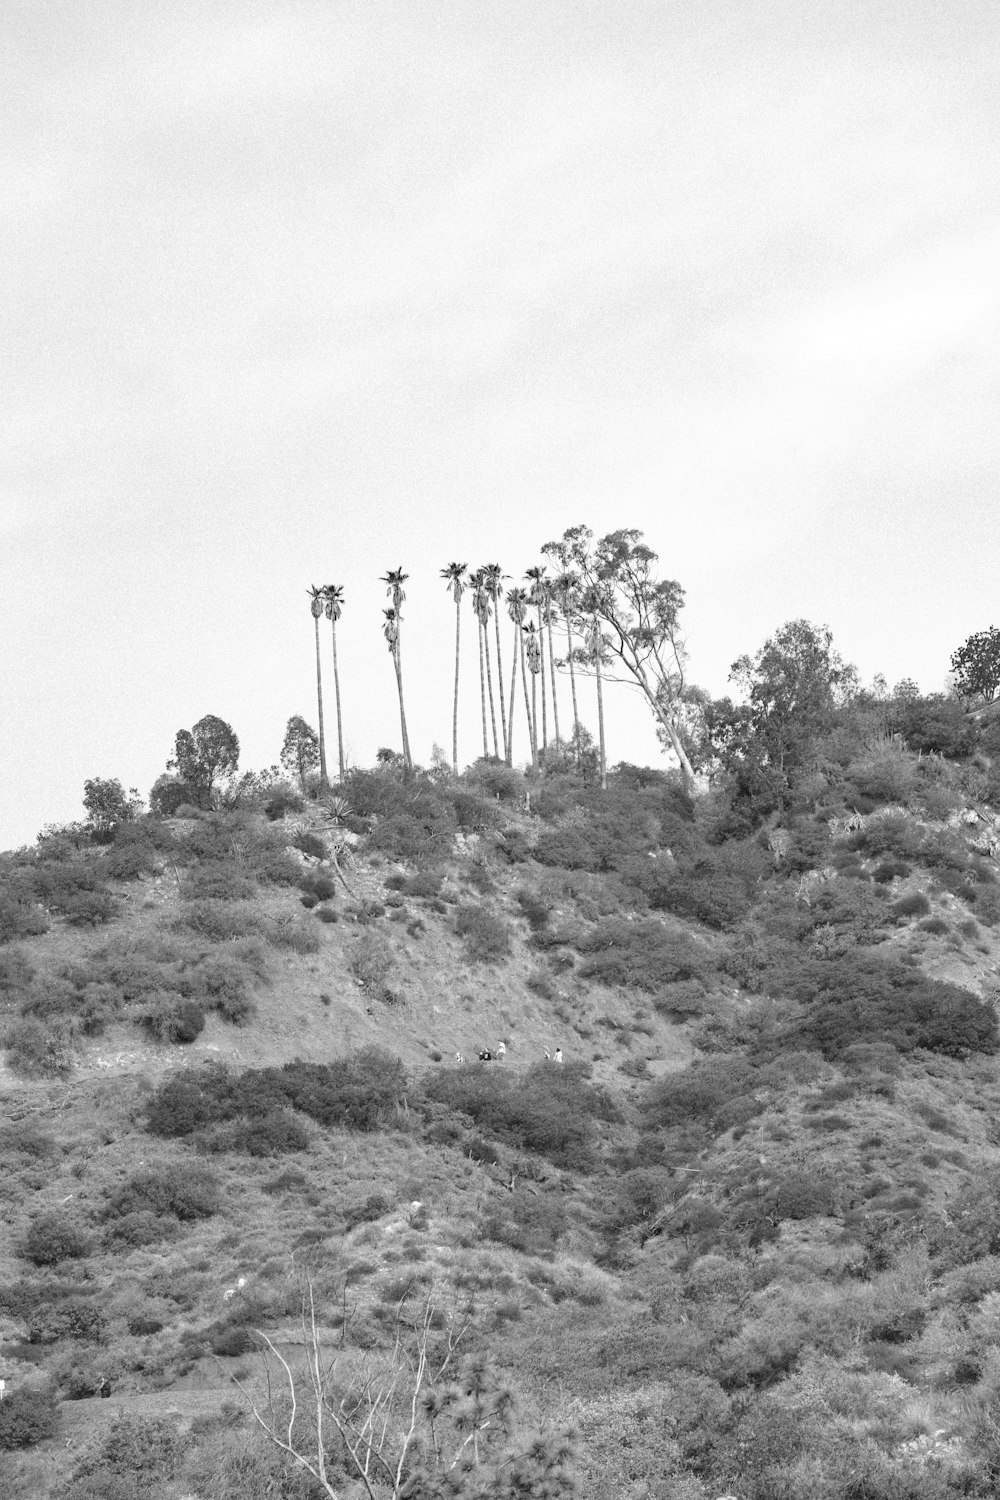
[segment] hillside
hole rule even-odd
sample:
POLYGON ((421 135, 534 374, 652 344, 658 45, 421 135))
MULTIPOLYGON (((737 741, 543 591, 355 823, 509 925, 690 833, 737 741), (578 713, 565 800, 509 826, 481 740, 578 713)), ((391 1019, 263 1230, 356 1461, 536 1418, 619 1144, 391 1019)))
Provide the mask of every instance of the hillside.
MULTIPOLYGON (((258 782, 204 809, 47 831, 33 848, 0 856, 0 985, 6 1044, 0 1082, 5 1237, 0 1248, 0 1490, 12 1500, 172 1500, 365 1494, 347 1449, 364 1427, 358 1396, 384 1398, 386 1453, 406 1430, 416 1370, 429 1396, 402 1474, 410 1495, 567 1494, 573 1470, 582 1496, 836 1500, 994 1494, 1000 1469, 1000 1375, 994 1326, 1000 1304, 1000 1088, 994 996, 1000 940, 993 759, 982 734, 940 753, 857 724, 766 808, 733 779, 692 792, 674 775, 623 765, 602 790, 567 768, 538 778, 482 761, 460 777, 383 766, 349 773, 333 801, 258 782), (302 1296, 332 1357, 326 1489, 265 1438, 249 1413, 271 1387, 278 1413, 285 1360, 302 1398, 312 1335, 302 1296)), ((298 1419, 292 1446, 316 1459, 309 1416, 298 1419)), ((375 1455, 370 1494, 392 1493, 375 1455)))

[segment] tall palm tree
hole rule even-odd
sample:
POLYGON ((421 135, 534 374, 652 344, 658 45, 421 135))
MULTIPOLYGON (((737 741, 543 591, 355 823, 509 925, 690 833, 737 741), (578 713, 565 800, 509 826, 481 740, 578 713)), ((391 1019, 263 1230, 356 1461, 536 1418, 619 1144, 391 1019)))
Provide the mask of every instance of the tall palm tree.
POLYGON ((383 629, 393 661, 397 683, 400 711, 404 766, 405 771, 413 769, 405 715, 401 667, 401 607, 406 598, 403 586, 409 576, 400 568, 383 575, 381 579, 387 586, 387 595, 391 597, 393 602, 391 610, 384 610, 385 622, 383 629))
POLYGON ((497 673, 505 759, 508 759, 508 741, 507 720, 504 700, 499 605, 503 590, 503 575, 501 565, 497 563, 485 565, 483 569, 486 590, 493 607, 496 644, 497 673))
POLYGON ((603 701, 602 665, 605 648, 598 615, 593 613, 587 632, 587 646, 595 665, 598 705, 600 770, 602 790, 607 790, 607 776, 605 731, 603 701))
MULTIPOLYGON (((530 603, 536 608, 538 621, 537 632, 539 651, 543 653, 543 610, 545 598, 544 576, 546 571, 543 564, 527 569, 525 577, 531 586, 528 591, 530 603)), ((543 754, 547 749, 547 725, 546 692, 544 669, 544 661, 540 658, 539 671, 541 671, 542 683, 542 746, 543 754)))
POLYGON ((558 751, 561 745, 556 687, 556 664, 554 652, 552 627, 556 609, 551 580, 543 579, 540 584, 544 592, 544 617, 547 630, 549 667, 551 683, 552 703, 555 743, 558 751))
POLYGON ((524 643, 522 629, 528 605, 528 598, 525 590, 515 587, 507 591, 506 598, 508 614, 514 625, 515 636, 512 669, 509 722, 508 764, 512 764, 512 749, 515 695, 518 661, 520 660, 526 715, 533 766, 537 769, 537 751, 534 726, 532 721, 525 666, 524 643))
POLYGON ((319 628, 319 620, 323 616, 325 600, 324 590, 315 586, 310 586, 308 591, 311 596, 311 613, 314 619, 318 706, 319 743, 320 753, 320 784, 322 789, 329 788, 325 744, 319 628))
POLYGON ((487 732, 485 667, 483 640, 483 621, 479 606, 482 589, 481 571, 471 574, 470 582, 473 608, 477 618, 477 632, 479 648, 480 683, 483 747, 484 759, 489 755, 487 732))
POLYGON ((339 774, 342 780, 346 770, 343 742, 336 625, 341 615, 344 599, 344 586, 330 584, 324 587, 325 607, 324 611, 327 619, 331 620, 332 638, 332 648, 338 740, 339 774))
POLYGON ((458 775, 458 717, 460 642, 460 606, 462 595, 467 585, 467 564, 453 563, 441 570, 440 576, 447 582, 456 606, 455 671, 453 717, 453 773, 458 775))
MULTIPOLYGON (((497 734, 488 625, 492 610, 491 598, 488 586, 486 567, 481 567, 473 576, 474 595, 473 600, 480 628, 481 669, 483 651, 485 647, 485 679, 488 692, 494 752, 495 758, 499 758, 499 744, 497 734)), ((484 746, 485 744, 485 700, 484 702, 484 746)), ((484 749, 484 754, 488 755, 488 749, 484 749)))
POLYGON ((565 570, 553 580, 552 587, 553 593, 559 604, 567 630, 567 660, 569 665, 573 711, 573 732, 574 754, 577 754, 577 737, 576 732, 579 721, 575 676, 573 633, 573 612, 577 606, 577 592, 579 584, 579 576, 572 570, 565 570))
MULTIPOLYGON (((536 683, 543 667, 541 638, 532 620, 522 627, 522 640, 524 641, 528 668, 531 678, 531 716, 533 725, 533 764, 537 767, 538 762, 537 743, 537 735, 534 729, 537 724, 536 683)), ((542 675, 543 701, 544 707, 544 675, 542 675)))

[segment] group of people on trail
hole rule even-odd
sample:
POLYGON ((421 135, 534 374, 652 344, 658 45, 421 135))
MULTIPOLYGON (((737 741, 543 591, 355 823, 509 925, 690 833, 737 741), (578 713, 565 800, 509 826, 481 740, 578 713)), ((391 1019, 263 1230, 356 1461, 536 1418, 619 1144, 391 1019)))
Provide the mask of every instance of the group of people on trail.
MULTIPOLYGON (((494 1060, 504 1061, 507 1050, 505 1044, 502 1040, 494 1053, 490 1048, 482 1048, 477 1053, 477 1059, 481 1062, 490 1062, 494 1060)), ((556 1048, 554 1055, 550 1053, 549 1048, 544 1048, 545 1060, 560 1064, 564 1063, 562 1048, 556 1048)), ((465 1060, 463 1055, 460 1051, 455 1054, 456 1064, 463 1065, 465 1060)))

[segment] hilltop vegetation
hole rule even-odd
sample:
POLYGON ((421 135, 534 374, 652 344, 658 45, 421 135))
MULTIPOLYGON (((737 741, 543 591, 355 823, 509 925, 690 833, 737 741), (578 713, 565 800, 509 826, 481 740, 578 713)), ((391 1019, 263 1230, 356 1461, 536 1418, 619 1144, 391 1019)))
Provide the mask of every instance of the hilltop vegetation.
POLYGON ((745 701, 703 701, 684 733, 699 778, 622 764, 602 777, 599 759, 553 747, 537 775, 488 757, 458 776, 443 759, 425 771, 388 752, 326 791, 307 753, 304 720, 287 741, 291 773, 238 774, 238 740, 221 720, 195 726, 144 813, 137 794, 99 777, 85 786, 85 819, 0 858, 0 997, 4 1018, 3 1215, 11 1233, 0 1256, 0 1484, 11 1500, 167 1500, 364 1494, 356 1460, 368 1460, 373 1495, 605 1495, 663 1500, 926 1500, 995 1494, 1000 1474, 1000 1159, 996 968, 1000 942, 1000 738, 958 698, 861 689, 824 634, 796 621, 738 667, 745 701), (324 1439, 300 1416, 289 1444, 315 1473, 280 1448, 286 1372, 304 1398, 313 1342, 334 1357, 324 1439), (385 1418, 377 1440, 357 1404, 366 1391, 385 1418))

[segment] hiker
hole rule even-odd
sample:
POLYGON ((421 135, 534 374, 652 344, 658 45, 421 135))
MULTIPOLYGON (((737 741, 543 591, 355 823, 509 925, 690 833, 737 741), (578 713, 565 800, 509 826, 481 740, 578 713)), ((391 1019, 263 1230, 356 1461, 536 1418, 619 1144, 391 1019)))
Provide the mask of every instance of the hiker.
POLYGON ((461 1065, 465 1062, 461 1052, 456 1052, 455 1056, 456 1064, 461 1065))
POLYGON ((503 1061, 506 1054, 506 1048, 505 1044, 502 1040, 498 1047, 497 1055, 499 1060, 503 1061))
POLYGON ((554 1055, 554 1062, 561 1065, 563 1062, 562 1048, 557 1048, 554 1055))
POLYGON ((105 1399, 110 1397, 112 1393, 112 1387, 110 1382, 106 1376, 101 1378, 99 1389, 100 1396, 105 1399))
POLYGON ((545 1048, 544 1051, 545 1061, 551 1061, 551 1056, 548 1048, 545 1048))
POLYGON ((492 1055, 489 1049, 484 1049, 478 1052, 478 1057, 481 1062, 484 1062, 493 1060, 492 1055))

